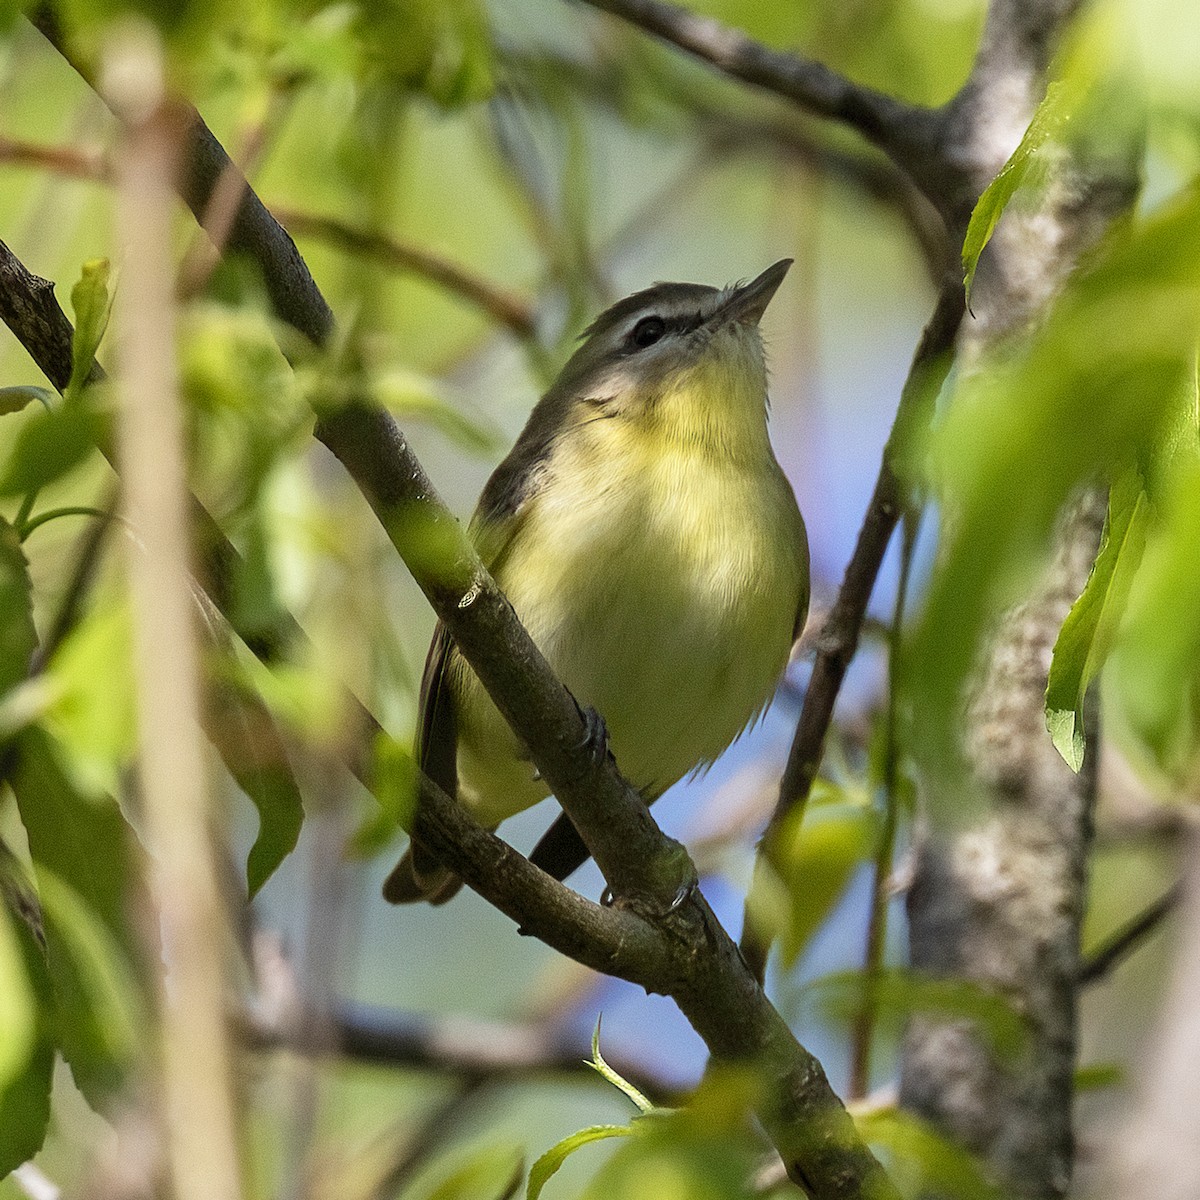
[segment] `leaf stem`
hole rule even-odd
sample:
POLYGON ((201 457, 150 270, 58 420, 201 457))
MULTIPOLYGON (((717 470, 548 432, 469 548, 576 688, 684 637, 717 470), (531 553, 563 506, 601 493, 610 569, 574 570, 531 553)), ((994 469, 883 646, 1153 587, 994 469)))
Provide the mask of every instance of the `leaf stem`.
MULTIPOLYGON (((102 509, 91 506, 64 506, 44 511, 35 518, 22 520, 20 514, 16 523, 19 539, 24 542, 33 531, 52 520, 68 516, 91 516, 108 520, 112 514, 102 509)), ((21 512, 26 510, 24 504, 21 512)), ((36 492, 29 495, 35 496, 36 492)))

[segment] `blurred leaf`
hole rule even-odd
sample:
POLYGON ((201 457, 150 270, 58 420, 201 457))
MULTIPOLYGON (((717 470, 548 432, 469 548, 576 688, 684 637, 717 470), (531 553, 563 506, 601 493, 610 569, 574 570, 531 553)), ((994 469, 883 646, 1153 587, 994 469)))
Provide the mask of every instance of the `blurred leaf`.
POLYGON ((249 895, 252 899, 296 845, 304 819, 303 800, 289 762, 284 743, 269 711, 258 695, 228 684, 214 686, 208 717, 208 733, 234 779, 259 811, 259 832, 247 858, 247 881, 249 895))
POLYGON ((415 801, 417 774, 415 760, 406 746, 381 730, 372 745, 371 793, 378 802, 378 806, 353 834, 348 845, 348 853, 357 858, 370 857, 392 844, 401 832, 409 828, 415 801))
POLYGON ((473 1152, 467 1161, 434 1187, 426 1196, 426 1200, 506 1200, 518 1190, 524 1167, 524 1156, 520 1147, 506 1145, 484 1146, 473 1152))
POLYGON ((1200 320, 1200 194, 1200 190, 1141 223, 1114 231, 1089 266, 1069 283, 1039 329, 998 349, 958 384, 953 400, 930 445, 929 472, 945 507, 942 554, 928 591, 924 612, 905 648, 903 676, 912 723, 911 752, 931 783, 927 796, 935 816, 961 794, 953 770, 962 760, 958 736, 965 683, 985 629, 1006 606, 1021 597, 1045 562, 1055 521, 1067 500, 1081 485, 1117 479, 1133 465, 1153 461, 1156 450, 1177 426, 1180 393, 1191 376, 1200 320))
POLYGON ((110 271, 109 260, 101 258, 84 263, 80 280, 72 287, 71 302, 75 318, 75 325, 72 343, 72 373, 63 398, 68 405, 77 400, 91 372, 95 357, 106 330, 111 312, 112 300, 108 286, 110 271))
POLYGON ((482 456, 493 455, 497 449, 497 436, 463 413, 452 403, 438 394, 438 387, 435 382, 410 371, 391 371, 372 380, 373 391, 380 404, 398 418, 415 418, 436 428, 454 442, 466 449, 482 456))
POLYGON ((0 695, 26 677, 31 657, 37 646, 38 641, 32 618, 28 565, 16 533, 10 524, 0 516, 0 695))
POLYGON ((283 627, 284 608, 279 599, 271 557, 271 549, 261 505, 255 504, 247 520, 241 540, 243 552, 235 564, 232 582, 232 610, 226 614, 241 638, 253 643, 254 638, 268 635, 283 627))
POLYGON ((1029 1032, 1024 1019, 1003 996, 968 980, 923 976, 907 968, 887 968, 869 977, 862 971, 849 971, 830 974, 807 985, 804 990, 805 1000, 821 1009, 829 1018, 848 1024, 856 1019, 862 1008, 868 989, 881 1021, 898 1029, 915 1013, 950 1019, 970 1020, 994 1054, 1010 1061, 1028 1044, 1029 1032))
POLYGON ((128 922, 127 906, 132 904, 132 834, 115 802, 109 797, 93 800, 79 793, 60 764, 58 746, 41 727, 29 727, 15 740, 16 762, 9 779, 27 836, 39 889, 43 872, 48 872, 71 888, 83 904, 100 919, 127 957, 133 959, 138 944, 128 922))
POLYGON ((745 1105, 748 1093, 735 1084, 743 1075, 731 1078, 727 1096, 725 1084, 702 1089, 705 1097, 698 1107, 691 1103, 677 1111, 639 1117, 630 1128, 634 1135, 622 1144, 595 1175, 583 1194, 586 1200, 706 1200, 728 1200, 752 1197, 754 1172, 762 1145, 752 1133, 751 1113, 745 1105))
POLYGON ((1076 1069, 1074 1076, 1074 1088, 1076 1094, 1104 1090, 1119 1086, 1125 1082, 1126 1074, 1125 1068, 1121 1064, 1113 1063, 1094 1063, 1076 1069))
POLYGON ((107 433, 108 419, 103 413, 79 403, 36 413, 24 423, 0 475, 0 496, 13 496, 38 490, 65 475, 81 462, 107 433))
POLYGON ((48 1122, 55 1049, 49 1032, 54 1016, 54 1002, 44 949, 38 937, 41 925, 27 919, 27 908, 37 900, 25 897, 26 883, 17 877, 7 849, 0 849, 6 862, 0 864, 0 1029, 5 1033, 0 1039, 0 1177, 34 1156, 42 1146, 48 1122))
POLYGON ((54 393, 45 388, 28 385, 0 387, 0 416, 22 411, 32 401, 37 400, 47 407, 55 400, 54 393))
POLYGON ((1145 544, 1148 509, 1140 472, 1132 467, 1117 479, 1110 490, 1106 520, 1100 549, 1086 585, 1064 622, 1053 651, 1045 703, 1047 725, 1056 748, 1073 771, 1081 769, 1084 753, 1083 701, 1087 691, 1109 653, 1145 544))
POLYGON ((9 915, 7 905, 0 903, 0 1028, 5 1032, 0 1041, 0 1091, 4 1090, 26 1066, 35 1044, 37 1024, 36 1001, 24 960, 17 920, 9 915))
POLYGON ((120 1088, 144 1041, 144 1014, 139 1001, 131 962, 108 928, 74 890, 52 872, 41 870, 38 875, 38 889, 42 905, 57 1018, 54 1031, 59 1048, 70 1066, 76 1084, 95 1110, 102 1111, 115 1092, 120 1088))
POLYGON ((49 1123, 55 1054, 54 1043, 47 1037, 38 1037, 24 1070, 5 1087, 0 1090, 0 1179, 36 1155, 42 1148, 49 1123))
POLYGON ((54 743, 41 727, 30 727, 16 738, 16 762, 10 780, 27 837, 44 913, 48 956, 59 1016, 54 1033, 78 1085, 93 1106, 102 1106, 105 1096, 120 1083, 136 1039, 130 1014, 138 946, 127 915, 137 905, 130 849, 131 834, 114 802, 107 797, 94 801, 80 796, 59 764, 54 743))
POLYGON ((122 600, 94 607, 60 645, 48 668, 54 694, 47 713, 48 726, 69 752, 62 760, 74 786, 94 795, 116 794, 123 775, 135 752, 136 720, 132 678, 132 620, 128 604, 122 600))
POLYGON ((987 1175, 983 1165, 964 1149, 939 1133, 930 1125, 914 1115, 896 1108, 855 1117, 855 1122, 862 1137, 880 1153, 890 1176, 902 1195, 915 1198, 929 1196, 952 1197, 956 1200, 1000 1200, 1004 1193, 987 1175))
POLYGON ((781 963, 790 970, 820 927, 827 920, 859 866, 872 856, 879 831, 879 815, 866 795, 853 795, 821 780, 808 806, 789 817, 776 843, 775 865, 782 873, 782 879, 764 863, 756 872, 749 902, 754 920, 780 940, 781 963))
POLYGON ((1196 569, 1196 548, 1200 543, 1200 463, 1179 471, 1176 480, 1158 507, 1161 515, 1150 530, 1141 567, 1131 587, 1125 618, 1108 668, 1114 711, 1155 763, 1176 780, 1188 778, 1194 769, 1200 738, 1200 624, 1194 617, 1200 609, 1200 573, 1196 569))
POLYGON ((382 77, 424 94, 443 107, 452 108, 488 99, 494 86, 490 36, 482 5, 475 0, 366 0, 361 4, 359 32, 363 42, 365 61, 382 77))
POLYGON ((526 1194, 527 1200, 537 1200, 549 1179, 558 1171, 569 1156, 582 1147, 600 1140, 631 1135, 634 1131, 633 1125, 600 1125, 585 1128, 562 1139, 536 1160, 530 1170, 526 1194))
POLYGON ((991 237, 1008 203, 1027 177, 1038 153, 1048 139, 1060 129, 1067 116, 1064 104, 1065 86, 1062 81, 1053 81, 1049 86, 1017 148, 997 175, 983 192, 972 213, 964 239, 962 253, 967 300, 969 306, 971 288, 980 256, 991 237))

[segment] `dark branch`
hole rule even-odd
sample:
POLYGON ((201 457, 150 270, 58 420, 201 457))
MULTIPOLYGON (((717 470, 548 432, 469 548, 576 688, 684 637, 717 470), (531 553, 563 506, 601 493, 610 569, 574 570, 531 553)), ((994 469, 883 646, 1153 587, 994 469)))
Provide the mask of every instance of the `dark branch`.
POLYGON ((373 259, 399 271, 414 273, 465 299, 508 328, 515 336, 524 341, 535 338, 536 330, 531 306, 518 296, 488 281, 453 262, 421 247, 372 231, 355 227, 334 218, 273 206, 274 215, 296 236, 320 239, 351 253, 373 259))
MULTIPOLYGON (((891 536, 905 509, 907 498, 897 472, 897 458, 910 448, 912 439, 928 420, 936 392, 947 369, 964 309, 962 284, 954 276, 945 285, 934 312, 917 347, 868 509, 836 600, 820 633, 814 666, 780 786, 779 798, 762 841, 762 852, 770 862, 776 836, 791 814, 805 804, 819 768, 837 697, 847 669, 857 650, 868 604, 891 536)), ((763 979, 767 950, 750 920, 745 921, 742 948, 758 979, 763 979)))
MULTIPOLYGON (((676 906, 675 891, 693 869, 682 848, 659 832, 641 799, 609 762, 592 763, 584 747, 582 716, 566 689, 558 682, 433 489, 399 430, 385 413, 359 400, 319 415, 317 434, 346 465, 476 674, 532 752, 532 757, 591 850, 622 907, 602 909, 577 897, 474 823, 466 811, 424 780, 412 831, 431 851, 527 931, 573 957, 671 995, 718 1059, 758 1064, 772 1083, 757 1112, 795 1180, 819 1197, 894 1197, 895 1189, 859 1136, 816 1059, 802 1048, 748 971, 744 960, 697 890, 676 906), (635 914, 639 910, 656 915, 653 926, 635 914)), ((332 315, 293 244, 246 184, 227 244, 257 261, 278 315, 318 345, 332 331, 332 315)), ((183 196, 199 220, 221 175, 236 169, 197 114, 193 114, 184 149, 194 158, 183 196)))
MULTIPOLYGON (((350 253, 370 257, 392 269, 421 276, 470 303, 526 341, 536 336, 532 307, 520 297, 442 257, 423 248, 347 224, 333 217, 274 207, 274 217, 296 235, 318 238, 350 253)), ((65 146, 54 146, 0 137, 0 162, 36 166, 61 174, 101 182, 109 182, 111 173, 104 157, 65 146)))
POLYGON ((1183 882, 1178 882, 1165 893, 1106 939, 1081 965, 1077 978, 1080 986, 1088 986, 1103 980, 1122 962, 1141 946, 1144 942, 1178 906, 1184 895, 1183 882))
POLYGON ((880 148, 937 204, 943 191, 945 178, 954 172, 941 154, 935 153, 940 144, 942 120, 939 112, 910 104, 851 81, 821 63, 784 51, 774 50, 711 17, 701 15, 664 0, 585 0, 589 5, 613 15, 681 49, 738 80, 787 99, 808 113, 848 125, 880 148))
MULTIPOLYGON (((306 1039, 303 1032, 304 1018, 283 1024, 248 1013, 239 1020, 243 1033, 252 1044, 263 1049, 279 1048, 316 1055, 331 1051, 358 1063, 452 1074, 469 1081, 526 1078, 533 1076, 564 1075, 598 1081, 602 1078, 589 1067, 590 1046, 547 1026, 466 1019, 437 1019, 354 1004, 342 1004, 331 1016, 331 1048, 321 1037, 306 1039)), ((643 1063, 605 1050, 605 1057, 613 1069, 656 1102, 669 1103, 679 1099, 678 1090, 645 1069, 643 1063)))

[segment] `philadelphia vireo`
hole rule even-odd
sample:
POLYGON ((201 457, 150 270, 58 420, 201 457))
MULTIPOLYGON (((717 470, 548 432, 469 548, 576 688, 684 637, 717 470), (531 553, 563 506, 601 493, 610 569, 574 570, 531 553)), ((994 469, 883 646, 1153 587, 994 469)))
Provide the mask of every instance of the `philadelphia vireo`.
MULTIPOLYGON (((616 303, 595 321, 483 491, 470 530, 481 557, 554 670, 578 701, 602 715, 618 767, 649 803, 685 774, 711 763, 768 705, 807 611, 809 584, 807 535, 790 486, 773 454, 767 434, 767 375, 758 321, 792 263, 785 258, 747 284, 723 289, 688 283, 660 283, 616 303)), ((417 759, 421 769, 489 829, 549 795, 526 752, 440 624, 430 649, 421 688, 417 759)), ((460 880, 414 843, 384 885, 387 900, 444 902, 458 890, 460 880)), ((588 853, 566 816, 562 814, 533 852, 532 861, 561 880, 586 860, 588 853)))

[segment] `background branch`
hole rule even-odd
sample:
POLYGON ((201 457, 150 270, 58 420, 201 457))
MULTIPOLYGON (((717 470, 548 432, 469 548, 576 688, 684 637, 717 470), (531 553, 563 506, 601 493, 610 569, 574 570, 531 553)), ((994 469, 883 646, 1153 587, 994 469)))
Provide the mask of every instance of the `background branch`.
MULTIPOLYGON (((627 937, 618 946, 635 978, 671 995, 719 1059, 761 1063, 776 1083, 758 1111, 793 1176, 816 1196, 893 1195, 888 1179, 862 1142, 815 1059, 802 1048, 746 970, 743 960, 698 893, 672 908, 687 855, 657 829, 640 798, 607 762, 592 764, 584 746, 582 717, 477 559, 390 417, 359 400, 319 416, 317 434, 347 466, 459 647, 511 724, 520 732, 542 774, 576 824, 620 901, 662 913, 657 941, 671 952, 638 961, 627 937), (431 562, 430 539, 442 550, 431 562)), ((619 918, 628 934, 633 915, 589 906, 472 822, 466 812, 423 780, 412 832, 467 882, 531 932, 572 956, 598 951, 580 928, 563 920, 564 911, 573 907, 590 934, 611 928, 619 918)), ((231 228, 229 248, 247 253, 258 263, 278 315, 319 346, 332 330, 332 315, 293 244, 247 184, 231 228)), ((184 199, 199 218, 222 174, 235 168, 195 112, 187 124, 184 199)))
MULTIPOLYGON (((810 113, 849 126, 880 148, 937 203, 941 193, 928 190, 926 164, 939 139, 939 114, 854 83, 819 62, 769 48, 717 20, 662 0, 585 0, 590 6, 618 17, 709 64, 733 78, 778 95, 810 113)), ((953 170, 943 159, 939 171, 953 170)))

